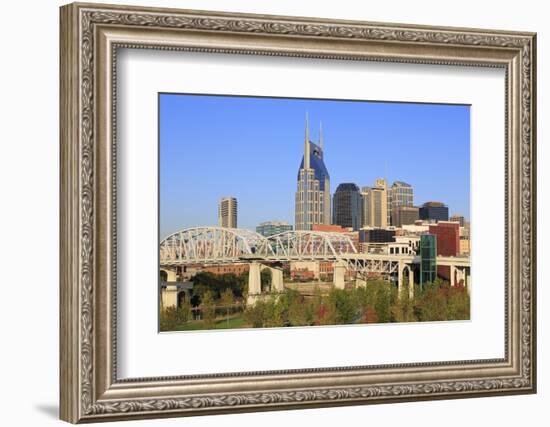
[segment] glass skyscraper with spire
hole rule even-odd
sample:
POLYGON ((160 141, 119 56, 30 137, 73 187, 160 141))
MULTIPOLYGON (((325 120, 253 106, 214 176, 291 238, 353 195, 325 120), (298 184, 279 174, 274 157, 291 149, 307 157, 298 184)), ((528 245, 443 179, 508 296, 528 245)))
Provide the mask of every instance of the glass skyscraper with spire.
POLYGON ((304 153, 297 177, 297 190, 295 196, 295 230, 311 230, 314 224, 330 224, 331 218, 331 208, 330 177, 323 158, 323 144, 321 127, 319 133, 319 141, 317 145, 309 139, 308 119, 306 113, 306 120, 304 144, 304 153))

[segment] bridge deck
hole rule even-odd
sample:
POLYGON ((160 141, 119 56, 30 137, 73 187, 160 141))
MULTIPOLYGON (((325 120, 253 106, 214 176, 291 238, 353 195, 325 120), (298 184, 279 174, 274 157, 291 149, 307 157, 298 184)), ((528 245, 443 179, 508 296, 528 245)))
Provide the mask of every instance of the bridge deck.
MULTIPOLYGON (((170 267, 203 264, 229 264, 259 262, 280 262, 303 261, 322 261, 331 262, 340 260, 345 261, 375 261, 396 263, 401 262, 407 264, 420 264, 420 256, 416 255, 369 254, 361 253, 345 253, 337 256, 313 255, 304 254, 302 255, 275 255, 264 256, 256 254, 250 255, 242 255, 238 257, 226 258, 216 258, 185 260, 177 261, 173 260, 160 262, 161 266, 170 267)), ((435 263, 439 266, 470 267, 470 261, 469 257, 438 256, 435 263)))

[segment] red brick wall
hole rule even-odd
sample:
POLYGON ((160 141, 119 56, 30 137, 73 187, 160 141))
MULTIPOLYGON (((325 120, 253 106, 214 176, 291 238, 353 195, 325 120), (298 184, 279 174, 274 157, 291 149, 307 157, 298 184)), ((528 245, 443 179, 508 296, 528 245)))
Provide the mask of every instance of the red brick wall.
POLYGON ((459 223, 440 222, 436 225, 429 225, 429 233, 436 236, 437 244, 437 255, 446 256, 457 256, 459 253, 460 240, 459 235, 459 223))

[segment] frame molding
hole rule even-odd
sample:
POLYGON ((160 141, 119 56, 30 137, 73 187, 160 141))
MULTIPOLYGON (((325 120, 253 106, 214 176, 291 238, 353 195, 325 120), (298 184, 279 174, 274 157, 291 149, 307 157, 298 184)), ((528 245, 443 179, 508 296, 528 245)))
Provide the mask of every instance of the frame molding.
POLYGON ((535 82, 536 34, 528 33, 432 27, 288 17, 223 13, 76 3, 61 7, 60 69, 61 200, 60 211, 60 348, 61 418, 72 423, 134 418, 143 418, 435 399, 536 392, 536 199, 535 82), (273 55, 338 59, 503 67, 507 73, 506 168, 506 338, 504 359, 358 367, 350 367, 161 378, 118 380, 116 374, 116 99, 116 52, 119 47, 200 51, 232 54, 273 55))

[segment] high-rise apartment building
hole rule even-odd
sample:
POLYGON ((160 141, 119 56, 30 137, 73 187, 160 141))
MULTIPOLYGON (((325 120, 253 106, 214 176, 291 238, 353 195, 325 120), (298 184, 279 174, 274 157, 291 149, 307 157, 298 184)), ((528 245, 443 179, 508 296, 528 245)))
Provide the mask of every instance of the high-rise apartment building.
POLYGON ((311 230, 314 224, 330 224, 331 214, 330 176, 323 160, 323 145, 321 129, 319 135, 319 143, 315 144, 309 140, 308 120, 306 114, 306 120, 304 144, 304 155, 298 172, 297 189, 295 196, 295 230, 311 230))
POLYGON ((363 187, 361 192, 363 205, 362 214, 362 227, 371 227, 384 228, 388 226, 388 213, 387 190, 386 182, 382 179, 377 179, 374 187, 363 187))
POLYGON ((362 201, 360 189, 355 183, 344 183, 339 184, 333 196, 333 216, 332 223, 344 227, 354 228, 352 230, 359 230, 362 225, 362 201))
POLYGON ((267 221, 259 224, 256 228, 256 232, 266 237, 281 233, 288 231, 292 231, 293 227, 286 222, 282 221, 267 221))
POLYGON ((225 197, 220 200, 218 207, 218 221, 220 227, 233 228, 237 228, 237 199, 234 197, 225 197))

